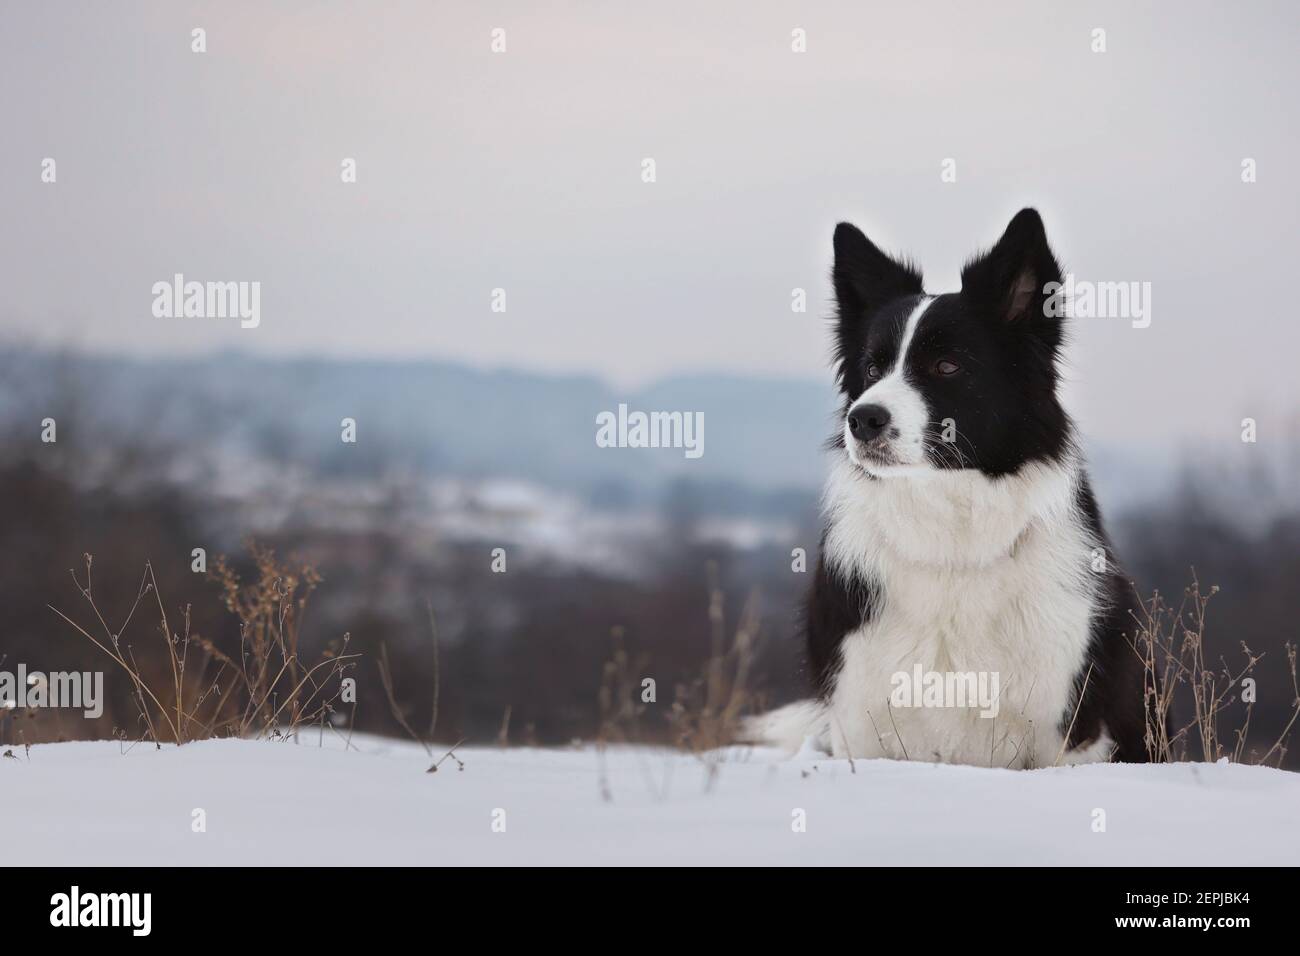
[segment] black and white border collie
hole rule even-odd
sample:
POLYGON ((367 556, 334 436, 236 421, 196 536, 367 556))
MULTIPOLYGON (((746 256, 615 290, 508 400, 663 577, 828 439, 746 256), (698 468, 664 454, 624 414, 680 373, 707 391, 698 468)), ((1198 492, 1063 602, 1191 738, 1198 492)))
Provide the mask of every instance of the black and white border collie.
POLYGON ((885 254, 854 226, 842 222, 833 234, 837 381, 844 397, 842 428, 832 441, 832 467, 824 495, 821 553, 806 605, 807 664, 817 697, 750 720, 746 737, 795 749, 808 740, 839 757, 908 759, 1023 768, 1106 760, 1145 761, 1144 667, 1132 644, 1131 587, 1115 565, 1069 418, 1058 400, 1058 365, 1064 330, 1052 289, 1063 280, 1036 210, 1017 213, 996 245, 964 266, 959 293, 928 295, 916 267, 885 254), (961 681, 993 674, 999 698, 993 708, 941 695, 945 674, 961 681), (937 690, 934 697, 898 706, 897 689, 923 673, 937 690))

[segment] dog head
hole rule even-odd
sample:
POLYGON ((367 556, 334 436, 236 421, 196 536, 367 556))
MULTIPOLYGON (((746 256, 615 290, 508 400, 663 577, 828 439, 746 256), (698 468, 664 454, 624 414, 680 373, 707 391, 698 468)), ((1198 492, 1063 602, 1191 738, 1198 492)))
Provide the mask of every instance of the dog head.
POLYGON ((961 292, 926 296, 917 267, 883 253, 856 227, 842 222, 835 231, 833 280, 837 303, 837 380, 845 398, 842 434, 838 438, 853 461, 872 477, 887 478, 955 469, 976 469, 991 477, 1013 473, 1028 462, 1059 459, 1069 444, 1070 424, 1056 396, 1058 357, 1063 337, 1062 321, 1045 286, 1061 282, 1061 269, 1048 245, 1042 220, 1034 209, 1018 212, 992 249, 975 257, 963 268, 961 292))

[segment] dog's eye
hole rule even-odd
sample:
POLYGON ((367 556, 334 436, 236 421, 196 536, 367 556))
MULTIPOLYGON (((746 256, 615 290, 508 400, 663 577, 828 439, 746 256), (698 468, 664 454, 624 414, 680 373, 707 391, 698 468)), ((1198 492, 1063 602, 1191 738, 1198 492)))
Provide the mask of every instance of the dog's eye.
POLYGON ((956 362, 946 359, 941 359, 936 364, 934 368, 937 374, 944 376, 949 376, 955 374, 960 371, 960 367, 956 362))
POLYGON ((881 370, 879 366, 875 364, 871 364, 867 369, 867 379, 874 381, 880 379, 881 375, 881 370))

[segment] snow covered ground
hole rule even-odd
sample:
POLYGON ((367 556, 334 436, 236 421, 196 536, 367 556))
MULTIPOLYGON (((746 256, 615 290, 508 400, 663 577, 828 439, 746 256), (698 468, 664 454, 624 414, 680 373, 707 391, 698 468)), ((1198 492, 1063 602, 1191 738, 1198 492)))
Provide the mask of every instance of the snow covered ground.
POLYGON ((612 749, 603 760, 611 800, 602 799, 600 761, 594 748, 548 750, 471 748, 459 751, 463 771, 450 758, 433 774, 423 750, 413 744, 358 737, 347 751, 339 738, 309 732, 299 742, 224 740, 169 747, 138 745, 125 754, 116 742, 42 744, 0 761, 0 813, 5 821, 4 858, 9 867, 48 864, 268 864, 324 866, 366 864, 841 864, 874 865, 980 864, 1300 864, 1300 774, 1240 765, 1090 766, 1024 772, 882 761, 847 762, 804 756, 785 761, 766 751, 733 750, 721 755, 714 773, 696 756, 645 749, 612 749), (206 832, 194 832, 195 810, 203 810, 206 832), (1104 811, 1105 832, 1095 832, 1098 811, 1104 811))

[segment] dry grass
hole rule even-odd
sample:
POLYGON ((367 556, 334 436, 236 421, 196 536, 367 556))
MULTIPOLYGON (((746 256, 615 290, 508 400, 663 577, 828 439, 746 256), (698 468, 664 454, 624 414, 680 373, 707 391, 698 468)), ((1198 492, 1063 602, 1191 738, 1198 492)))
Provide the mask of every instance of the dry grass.
POLYGON ((108 656, 130 679, 139 722, 135 732, 115 727, 113 736, 177 744, 219 736, 294 737, 304 725, 328 725, 346 675, 359 655, 347 653, 348 635, 324 650, 319 661, 309 666, 299 656, 300 630, 307 603, 320 578, 310 565, 291 566, 278 560, 271 550, 249 545, 256 575, 244 582, 222 556, 209 576, 221 585, 223 603, 239 621, 240 645, 236 660, 202 635, 191 632, 190 604, 178 609, 179 628, 172 625, 151 565, 146 564, 135 601, 121 624, 112 627, 102 614, 93 589, 93 556, 85 555, 84 582, 70 572, 87 609, 90 623, 84 626, 56 607, 50 609, 108 656), (127 628, 146 607, 156 612, 159 644, 146 660, 156 664, 156 650, 164 650, 163 680, 149 681, 132 645, 124 641, 127 628))
MULTIPOLYGON (((696 755, 708 767, 707 786, 712 786, 724 755, 721 749, 737 741, 743 716, 753 712, 759 700, 751 685, 752 667, 758 646, 760 617, 758 595, 752 593, 742 609, 734 631, 728 629, 724 595, 718 580, 717 566, 710 562, 708 569, 709 600, 707 609, 711 639, 710 654, 699 677, 674 686, 674 698, 666 716, 669 739, 676 747, 696 755)), ((611 629, 612 655, 604 666, 598 698, 599 718, 597 737, 600 789, 605 800, 612 799, 603 755, 610 744, 643 744, 663 740, 664 724, 648 724, 644 718, 657 703, 659 687, 655 686, 656 701, 646 700, 647 688, 642 684, 650 669, 645 654, 633 659, 627 651, 621 626, 611 629)), ((653 792, 666 793, 667 779, 657 785, 643 766, 653 792)))
MULTIPOLYGON (((227 653, 203 635, 192 632, 189 604, 170 612, 158 590, 152 566, 146 564, 134 602, 120 624, 111 625, 102 612, 93 588, 93 558, 86 554, 83 573, 69 572, 86 607, 85 624, 56 607, 50 609, 102 652, 130 679, 138 726, 112 730, 119 739, 171 744, 222 736, 288 738, 313 725, 330 729, 345 679, 360 655, 348 652, 347 633, 308 664, 299 652, 301 631, 309 600, 321 579, 311 565, 282 562, 271 550, 249 545, 254 572, 245 581, 222 556, 209 576, 220 585, 222 604, 239 622, 239 651, 227 653), (124 635, 145 618, 155 619, 156 644, 136 648, 124 635)), ((1235 667, 1207 660, 1205 637, 1214 587, 1204 593, 1195 577, 1175 609, 1158 593, 1142 603, 1131 644, 1144 666, 1148 757, 1155 762, 1219 759, 1282 766, 1300 707, 1296 646, 1286 643, 1293 707, 1281 734, 1266 748, 1248 748, 1254 699, 1241 691, 1263 657, 1241 643, 1242 661, 1235 667)), ((612 630, 613 653, 604 666, 598 696, 597 750, 601 761, 601 791, 609 797, 603 757, 608 745, 669 742, 703 760, 713 780, 728 745, 736 742, 743 718, 762 704, 751 683, 760 634, 759 598, 751 593, 732 627, 714 564, 708 568, 709 655, 698 677, 675 684, 667 712, 657 699, 666 689, 655 686, 653 700, 643 682, 650 671, 648 658, 629 654, 621 627, 612 630)), ((419 733, 398 701, 386 646, 381 645, 377 666, 393 719, 434 758, 439 696, 438 634, 431 607, 429 624, 434 665, 433 698, 427 733, 419 733)), ((508 745, 511 710, 506 707, 497 741, 508 745)), ((454 756, 459 743, 433 762, 431 771, 454 756)))
POLYGON ((1281 765, 1286 753, 1288 737, 1300 712, 1300 687, 1297 683, 1297 649, 1289 642, 1285 644, 1294 697, 1291 716, 1277 740, 1263 754, 1247 748, 1254 698, 1243 699, 1243 682, 1250 678, 1263 657, 1241 642, 1243 661, 1234 668, 1221 657, 1217 665, 1206 660, 1205 641, 1209 605, 1218 588, 1203 592, 1193 571, 1193 583, 1185 591, 1177 609, 1169 605, 1158 591, 1141 605, 1133 648, 1144 664, 1144 689, 1147 716, 1146 735, 1148 757, 1155 762, 1197 760, 1213 762, 1226 757, 1235 762, 1281 765), (1228 721, 1238 724, 1226 742, 1221 727, 1228 721))
POLYGON ((718 583, 716 566, 709 564, 709 616, 711 638, 710 655, 702 675, 689 683, 677 685, 669 720, 677 745, 696 754, 704 754, 736 742, 743 716, 752 712, 757 697, 751 684, 752 669, 760 635, 760 603, 757 593, 751 593, 742 608, 734 631, 728 629, 724 596, 718 583))

